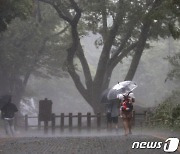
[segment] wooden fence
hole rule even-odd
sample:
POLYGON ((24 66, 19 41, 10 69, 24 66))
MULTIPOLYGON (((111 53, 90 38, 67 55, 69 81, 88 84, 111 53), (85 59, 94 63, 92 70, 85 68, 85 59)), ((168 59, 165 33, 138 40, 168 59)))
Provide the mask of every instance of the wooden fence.
MULTIPOLYGON (((77 114, 70 113, 66 115, 63 113, 59 114, 61 115, 56 115, 53 113, 51 117, 51 121, 44 121, 40 121, 38 118, 38 116, 31 116, 25 115, 24 119, 25 123, 25 128, 26 132, 29 128, 35 127, 39 129, 39 131, 42 127, 42 122, 43 122, 43 128, 45 133, 47 133, 50 127, 53 134, 57 128, 61 131, 62 131, 63 133, 64 129, 69 129, 69 131, 72 131, 74 129, 78 129, 79 131, 83 129, 85 129, 89 130, 94 128, 98 130, 99 130, 103 127, 106 128, 107 126, 106 115, 101 113, 93 114, 89 112, 86 114, 79 113, 77 114), (38 124, 36 125, 30 125, 29 122, 30 119, 34 119, 38 120, 38 124), (66 119, 66 123, 65 125, 65 121, 66 119), (50 126, 49 123, 49 122, 50 122, 50 126), (58 124, 57 122, 58 120, 58 124), (75 124, 76 122, 76 126, 75 124)), ((146 112, 142 113, 135 113, 135 111, 133 111, 133 117, 132 122, 133 126, 137 125, 136 122, 138 123, 138 117, 140 116, 143 121, 147 120, 146 119, 146 112)))

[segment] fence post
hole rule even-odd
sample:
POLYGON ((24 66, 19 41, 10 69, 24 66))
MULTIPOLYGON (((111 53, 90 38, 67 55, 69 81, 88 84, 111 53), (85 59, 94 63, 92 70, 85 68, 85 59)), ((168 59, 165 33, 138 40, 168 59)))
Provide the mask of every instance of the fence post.
POLYGON ((47 134, 48 132, 48 121, 46 121, 48 120, 44 121, 44 133, 47 134))
POLYGON ((52 113, 52 124, 51 122, 52 126, 52 134, 56 133, 55 132, 55 115, 56 114, 52 113))
POLYGON ((87 128, 90 129, 91 127, 91 113, 89 111, 87 114, 87 128))
POLYGON ((41 123, 39 115, 38 116, 38 130, 42 129, 41 128, 41 123))
POLYGON ((148 115, 147 111, 144 111, 144 123, 145 125, 148 119, 148 115))
POLYGON ((97 129, 100 130, 101 124, 101 113, 97 113, 97 129))
POLYGON ((61 113, 61 122, 60 120, 61 126, 60 126, 62 133, 64 130, 64 113, 61 113))
POLYGON ((28 115, 26 113, 25 118, 25 129, 27 132, 28 128, 28 115))
POLYGON ((135 111, 133 109, 132 116, 132 126, 135 126, 135 111))
POLYGON ((69 130, 72 131, 72 113, 69 113, 69 130))
POLYGON ((144 120, 147 121, 147 111, 144 111, 144 120))
POLYGON ((78 113, 78 129, 80 132, 82 125, 82 113, 78 113))

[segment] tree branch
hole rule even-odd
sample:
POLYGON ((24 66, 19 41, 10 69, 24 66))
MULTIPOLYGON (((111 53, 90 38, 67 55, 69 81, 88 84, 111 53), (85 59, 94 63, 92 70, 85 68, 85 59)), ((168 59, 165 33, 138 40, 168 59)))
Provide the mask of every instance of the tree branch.
POLYGON ((130 52, 131 51, 138 45, 138 41, 132 44, 127 48, 123 50, 122 51, 117 57, 115 57, 113 61, 109 61, 108 66, 108 70, 110 68, 114 68, 123 58, 127 56, 130 52))
POLYGON ((72 6, 76 12, 76 14, 72 22, 73 22, 76 26, 81 16, 81 12, 82 12, 80 8, 79 8, 77 4, 74 0, 70 0, 70 1, 72 5, 72 6))
POLYGON ((114 60, 115 62, 115 60, 122 51, 124 48, 129 38, 130 38, 135 26, 136 26, 136 25, 138 21, 135 17, 134 20, 130 20, 130 22, 128 23, 126 27, 128 27, 128 31, 124 37, 121 41, 121 45, 120 46, 115 53, 111 58, 108 63, 112 63, 114 60))
POLYGON ((141 33, 139 40, 139 41, 135 50, 135 54, 134 55, 129 69, 127 74, 125 78, 125 80, 132 80, 134 76, 136 71, 141 57, 145 46, 148 35, 150 29, 151 23, 151 21, 148 21, 143 25, 141 33))
POLYGON ((73 65, 73 59, 76 51, 78 47, 78 41, 80 40, 79 37, 77 29, 77 25, 81 16, 81 10, 78 6, 76 2, 73 0, 69 0, 76 13, 74 17, 73 17, 68 13, 67 12, 69 11, 67 11, 62 8, 61 8, 55 3, 49 0, 39 0, 41 1, 49 4, 53 6, 57 12, 59 16, 59 17, 68 22, 71 26, 72 42, 71 48, 67 49, 68 54, 67 56, 67 60, 69 64, 69 65, 73 65))
POLYGON ((73 80, 76 87, 83 97, 87 102, 92 103, 88 100, 90 100, 87 90, 88 89, 85 89, 82 83, 78 74, 76 73, 73 65, 69 66, 68 67, 68 71, 73 80))
POLYGON ((55 0, 39 0, 39 1, 49 4, 53 7, 54 7, 54 8, 58 14, 60 18, 61 18, 69 23, 71 23, 73 18, 68 12, 69 11, 67 11, 62 7, 61 9, 60 6, 56 3, 53 1, 55 0))
POLYGON ((147 40, 150 29, 153 19, 150 17, 155 10, 161 5, 163 1, 161 0, 155 0, 154 3, 153 3, 151 8, 147 15, 145 16, 141 30, 140 37, 139 35, 139 40, 137 46, 135 50, 135 53, 133 58, 129 69, 127 74, 125 78, 125 80, 132 80, 134 76, 136 71, 139 64, 140 59, 142 55, 143 51, 145 47, 146 41, 147 40))
POLYGON ((50 38, 63 34, 68 28, 68 27, 67 25, 64 29, 57 33, 50 36, 44 38, 42 42, 42 44, 40 48, 37 53, 37 54, 34 59, 31 65, 26 73, 24 77, 23 84, 24 88, 26 87, 28 80, 35 67, 40 59, 41 55, 42 55, 45 48, 46 43, 50 38))
POLYGON ((116 35, 120 25, 121 25, 123 21, 123 17, 125 13, 125 11, 123 9, 123 1, 121 0, 119 2, 118 12, 116 16, 112 27, 106 40, 102 50, 102 53, 101 53, 98 65, 96 73, 94 80, 95 84, 97 85, 97 84, 101 86, 103 81, 103 76, 105 75, 105 71, 107 66, 107 61, 109 60, 109 56, 111 48, 115 39, 116 35))
POLYGON ((83 70, 83 74, 84 72, 86 87, 87 85, 87 90, 90 91, 92 90, 92 83, 93 83, 91 74, 89 66, 87 61, 85 57, 83 49, 80 43, 79 44, 79 48, 77 52, 77 55, 81 63, 83 70))
POLYGON ((38 0, 40 1, 48 4, 53 5, 54 1, 52 0, 38 0))
POLYGON ((136 42, 132 44, 127 48, 123 50, 122 51, 120 55, 115 58, 117 59, 114 59, 114 61, 109 62, 107 66, 106 72, 103 79, 103 89, 107 89, 109 84, 110 80, 113 70, 120 61, 126 56, 131 52, 129 51, 131 51, 136 47, 138 43, 136 42))
POLYGON ((79 43, 80 37, 79 39, 79 35, 77 29, 77 25, 79 21, 79 20, 81 17, 81 11, 78 7, 76 3, 75 4, 74 0, 70 0, 76 12, 76 14, 73 19, 72 22, 69 23, 71 26, 72 42, 72 43, 71 47, 66 51, 68 51, 67 60, 69 64, 69 65, 73 65, 73 59, 76 51, 77 51, 79 43))
MULTIPOLYGON (((85 99, 85 100, 89 102, 88 98, 88 94, 86 89, 84 87, 80 80, 80 78, 78 74, 76 73, 73 62, 74 56, 76 51, 77 51, 80 40, 79 35, 77 29, 77 25, 81 16, 81 10, 78 6, 76 2, 73 0, 69 0, 72 6, 76 13, 74 17, 72 17, 68 11, 61 7, 61 9, 57 4, 50 2, 48 1, 50 0, 41 0, 39 1, 45 2, 53 6, 57 12, 59 16, 59 17, 68 22, 71 27, 72 43, 71 47, 68 49, 67 50, 68 53, 67 58, 67 65, 68 71, 74 82, 78 90, 82 95, 85 99)), ((81 62, 85 63, 85 59, 83 58, 83 54, 81 53, 80 52, 81 62)), ((84 70, 86 73, 85 69, 84 67, 84 70)))
POLYGON ((60 18, 61 18, 66 21, 70 24, 72 23, 72 19, 69 17, 60 9, 59 8, 57 5, 53 4, 51 5, 54 7, 58 14, 60 18))
POLYGON ((90 87, 90 83, 91 85, 92 80, 89 68, 87 62, 83 53, 82 47, 80 45, 80 40, 79 35, 77 29, 77 25, 81 16, 81 10, 78 6, 76 2, 74 0, 70 0, 70 2, 72 6, 76 12, 74 18, 69 21, 68 21, 71 26, 72 42, 72 43, 71 47, 67 50, 68 52, 67 60, 68 64, 68 71, 74 82, 76 87, 83 97, 87 102, 92 103, 88 100, 90 100, 88 93, 88 90, 86 89, 85 88, 82 83, 79 76, 76 72, 73 64, 73 60, 75 53, 78 49, 78 46, 80 50, 79 53, 77 53, 79 57, 82 64, 83 70, 85 76, 87 88, 91 88, 90 87))
POLYGON ((103 39, 103 41, 104 43, 107 37, 107 31, 108 33, 107 24, 107 18, 106 5, 106 1, 105 0, 101 0, 101 5, 102 7, 101 12, 102 16, 103 28, 103 34, 102 32, 103 39))

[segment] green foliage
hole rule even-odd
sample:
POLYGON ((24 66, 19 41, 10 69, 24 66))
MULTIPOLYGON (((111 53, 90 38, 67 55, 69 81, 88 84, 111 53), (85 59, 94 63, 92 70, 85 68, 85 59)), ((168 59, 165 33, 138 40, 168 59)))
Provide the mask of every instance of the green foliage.
POLYGON ((11 5, 13 10, 15 10, 14 14, 19 17, 23 18, 27 18, 32 12, 33 6, 33 0, 25 0, 27 1, 21 0, 16 1, 18 0, 11 0, 10 5, 11 5))
POLYGON ((179 104, 175 107, 177 108, 173 108, 172 113, 172 117, 175 119, 180 118, 180 104, 179 104))
POLYGON ((180 66, 180 54, 179 50, 180 52, 180 47, 178 46, 179 42, 177 40, 177 49, 174 54, 169 56, 166 58, 169 62, 171 66, 171 69, 168 73, 167 78, 174 81, 179 81, 180 79, 180 68, 179 70, 180 66))
POLYGON ((159 119, 160 121, 156 124, 158 125, 156 126, 161 125, 169 127, 180 128, 180 102, 179 104, 180 96, 180 91, 174 91, 171 93, 173 94, 168 97, 161 103, 156 107, 154 111, 149 118, 151 119, 149 120, 155 121, 159 119))
MULTIPOLYGON (((1 50, 0 55, 0 76, 1 80, 0 81, 1 87, 6 86, 9 91, 19 91, 15 88, 20 87, 22 88, 22 84, 26 84, 26 80, 33 74, 37 76, 49 78, 53 75, 58 77, 67 76, 67 75, 62 69, 65 59, 66 55, 65 50, 67 47, 68 43, 65 42, 69 34, 68 29, 63 33, 59 33, 66 25, 62 22, 58 18, 57 14, 55 14, 53 9, 47 5, 42 5, 42 20, 40 23, 33 17, 29 17, 28 20, 22 20, 19 18, 14 19, 9 26, 7 31, 1 33, 0 40, 0 46, 1 50), (50 14, 44 14, 44 12, 48 13, 50 14)), ((0 93, 6 90, 0 87, 0 93)))
MULTIPOLYGON (((157 2, 161 4, 146 18, 147 13, 150 11, 151 7, 150 7, 153 1, 138 1, 134 0, 128 1, 123 1, 120 8, 117 1, 108 0, 96 1, 95 0, 91 1, 87 1, 86 3, 82 0, 80 0, 78 3, 83 12, 82 18, 81 22, 84 23, 85 31, 91 31, 95 34, 100 34, 100 37, 95 41, 95 45, 98 49, 100 45, 103 46, 105 40, 103 40, 104 33, 103 26, 103 15, 105 15, 107 19, 107 30, 109 30, 112 25, 112 21, 113 21, 117 13, 118 9, 123 9, 125 13, 123 16, 123 20, 121 25, 120 25, 118 33, 116 39, 113 44, 115 48, 118 48, 122 43, 123 38, 126 36, 127 32, 131 30, 134 25, 134 27, 132 31, 131 36, 126 43, 125 49, 129 45, 137 40, 140 33, 140 29, 145 18, 153 21, 149 34, 148 40, 159 40, 159 38, 166 38, 172 35, 174 39, 178 39, 180 34, 179 29, 179 4, 176 0, 172 1, 167 0, 159 1, 157 2), (106 12, 104 13, 104 9, 106 12)), ((146 47, 149 47, 148 43, 146 47)))
POLYGON ((2 31, 6 30, 8 25, 11 21, 13 19, 17 17, 21 17, 19 18, 24 19, 31 15, 32 15, 33 9, 34 3, 33 5, 33 0, 24 0, 26 1, 22 0, 1 0, 0 3, 0 17, 1 15, 0 22, 0 31, 2 31))

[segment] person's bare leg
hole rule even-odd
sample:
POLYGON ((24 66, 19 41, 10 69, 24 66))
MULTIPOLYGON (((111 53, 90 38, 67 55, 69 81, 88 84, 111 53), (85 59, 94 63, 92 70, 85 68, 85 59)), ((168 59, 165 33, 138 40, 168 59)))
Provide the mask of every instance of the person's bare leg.
POLYGON ((9 133, 9 125, 8 120, 4 120, 4 127, 6 135, 10 134, 9 133))
POLYGON ((128 124, 127 119, 123 119, 123 124, 125 132, 125 135, 128 135, 128 124))
POLYGON ((10 130, 12 138, 14 135, 14 121, 12 120, 10 121, 9 122, 10 130))
POLYGON ((129 117, 128 122, 129 134, 133 134, 132 133, 131 127, 132 129, 131 124, 131 117, 130 119, 129 117))
POLYGON ((118 123, 114 123, 113 125, 113 129, 118 130, 118 123))
POLYGON ((118 130, 118 126, 119 120, 117 116, 117 121, 113 124, 115 124, 115 129, 118 130))
POLYGON ((129 115, 128 122, 129 134, 132 134, 132 129, 131 131, 132 127, 132 112, 130 112, 129 115))

